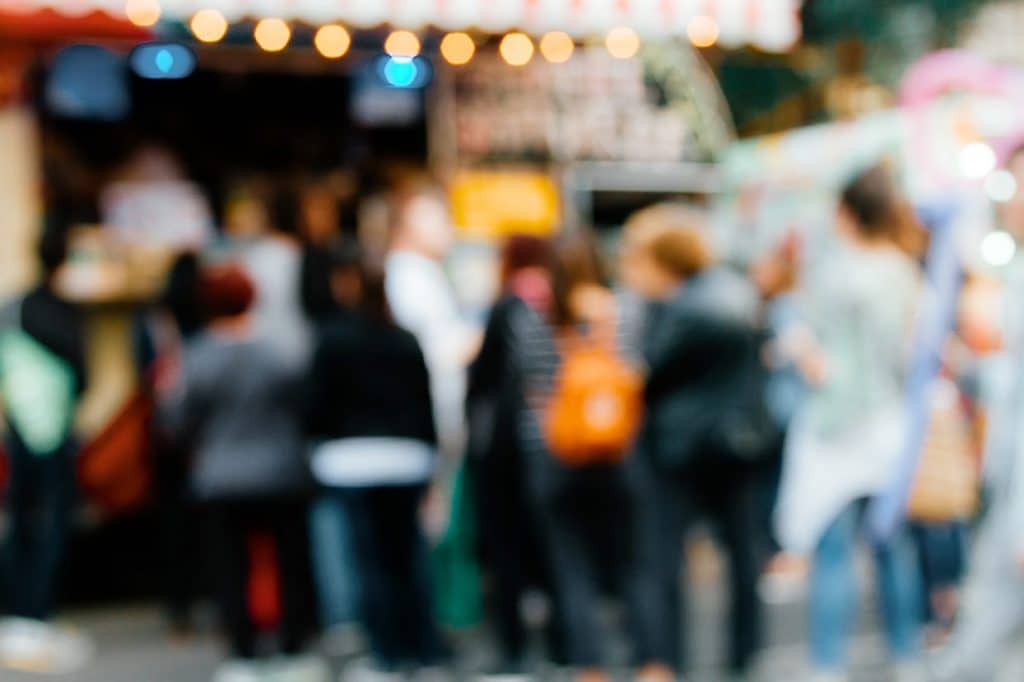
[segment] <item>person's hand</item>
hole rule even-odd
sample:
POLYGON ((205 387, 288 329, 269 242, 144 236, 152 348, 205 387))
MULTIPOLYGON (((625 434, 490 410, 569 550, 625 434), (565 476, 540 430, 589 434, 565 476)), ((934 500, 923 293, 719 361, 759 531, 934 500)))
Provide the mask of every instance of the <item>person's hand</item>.
POLYGON ((824 354, 814 351, 802 354, 797 360, 797 367, 810 385, 815 386, 821 386, 827 381, 828 375, 828 364, 824 354))
POLYGON ((157 359, 154 364, 153 375, 153 385, 155 392, 159 395, 166 395, 176 390, 181 382, 182 370, 182 364, 180 355, 176 353, 167 354, 157 359))

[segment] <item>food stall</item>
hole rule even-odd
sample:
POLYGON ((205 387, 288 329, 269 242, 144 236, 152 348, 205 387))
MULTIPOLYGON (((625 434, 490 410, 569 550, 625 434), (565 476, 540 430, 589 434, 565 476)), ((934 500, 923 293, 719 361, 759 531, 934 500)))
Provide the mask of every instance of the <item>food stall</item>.
MULTIPOLYGON (((33 279, 32 247, 43 209, 37 106, 59 106, 63 116, 86 116, 115 126, 129 114, 137 92, 157 93, 150 108, 181 104, 163 93, 201 69, 227 75, 251 70, 288 78, 320 74, 343 76, 349 90, 345 124, 367 131, 379 124, 384 145, 397 140, 391 133, 412 119, 425 118, 426 141, 421 161, 451 188, 453 212, 468 241, 486 240, 512 228, 546 232, 561 224, 596 222, 595 199, 600 193, 650 195, 706 194, 718 188, 713 162, 734 136, 727 107, 699 50, 750 45, 765 51, 784 51, 800 39, 800 0, 405 0, 343 3, 321 0, 0 0, 0 143, 7 152, 0 162, 0 228, 0 297, 24 288, 33 279), (104 77, 84 93, 51 76, 55 69, 81 69, 87 61, 104 77), (41 93, 30 93, 29 84, 39 71, 48 72, 41 93)), ((216 215, 173 177, 146 187, 121 184, 96 211, 101 226, 79 226, 69 287, 89 307, 93 382, 79 422, 86 439, 115 444, 98 449, 120 451, 140 441, 139 375, 132 361, 133 309, 153 296, 174 245, 170 225, 211 229, 216 215)), ((285 135, 276 140, 259 137, 266 150, 299 143, 285 135)), ((202 119, 194 115, 176 127, 182 137, 202 119)), ((136 495, 113 506, 125 509, 143 500, 136 495)), ((234 127, 249 131, 260 113, 234 127)), ((480 268, 469 265, 467 278, 478 282, 480 268)))

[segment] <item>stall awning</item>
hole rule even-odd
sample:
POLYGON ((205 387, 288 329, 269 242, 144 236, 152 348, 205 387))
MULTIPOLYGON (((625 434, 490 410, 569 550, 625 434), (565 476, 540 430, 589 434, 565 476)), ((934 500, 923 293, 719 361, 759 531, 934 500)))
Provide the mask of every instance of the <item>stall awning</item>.
MULTIPOLYGON (((433 26, 446 30, 474 28, 487 32, 499 33, 514 29, 540 34, 550 30, 562 30, 579 37, 600 35, 617 26, 629 26, 645 37, 685 36, 692 27, 694 17, 711 18, 714 22, 718 42, 729 47, 749 43, 768 50, 782 51, 790 47, 800 38, 800 11, 803 0, 145 0, 159 3, 164 18, 186 19, 200 9, 211 8, 219 10, 229 21, 274 16, 316 24, 339 21, 358 27, 371 27, 385 24, 410 29, 433 26)), ((44 6, 71 16, 102 10, 116 16, 125 16, 126 0, 0 0, 0 9, 29 12, 44 6)))

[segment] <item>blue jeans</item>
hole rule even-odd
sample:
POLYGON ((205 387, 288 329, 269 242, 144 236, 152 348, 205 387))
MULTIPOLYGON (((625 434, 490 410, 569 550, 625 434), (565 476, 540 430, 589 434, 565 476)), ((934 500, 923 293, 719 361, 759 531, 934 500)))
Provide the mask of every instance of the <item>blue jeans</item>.
POLYGON ((10 481, 8 495, 9 526, 4 545, 5 585, 10 615, 45 621, 52 613, 67 542, 75 500, 74 464, 77 448, 70 439, 54 453, 42 456, 32 453, 11 429, 4 440, 10 464, 10 481))
POLYGON ((310 509, 310 530, 314 577, 316 582, 321 622, 325 628, 358 622, 360 614, 360 587, 351 526, 345 506, 336 494, 322 494, 310 509))
MULTIPOLYGON (((814 555, 810 584, 809 615, 811 656, 813 665, 820 670, 839 671, 846 669, 846 645, 858 611, 856 579, 854 571, 854 551, 860 531, 860 512, 863 505, 854 503, 841 513, 822 537, 814 555)), ((890 653, 894 660, 906 660, 914 657, 918 649, 918 635, 921 617, 921 581, 914 543, 904 527, 889 542, 873 547, 881 608, 890 653)))

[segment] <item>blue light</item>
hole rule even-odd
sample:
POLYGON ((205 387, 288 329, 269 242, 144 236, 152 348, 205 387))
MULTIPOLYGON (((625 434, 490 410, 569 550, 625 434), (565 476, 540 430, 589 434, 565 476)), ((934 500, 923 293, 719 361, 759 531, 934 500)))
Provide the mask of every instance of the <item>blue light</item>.
POLYGON ((166 49, 160 49, 155 56, 154 61, 156 68, 162 73, 166 74, 170 72, 174 65, 174 58, 170 51, 166 49))
POLYGON ((186 46, 174 43, 164 42, 144 44, 139 46, 131 53, 129 61, 134 72, 140 77, 150 79, 178 79, 187 77, 193 73, 196 67, 196 58, 193 52, 186 46))
POLYGON ((414 59, 407 57, 390 57, 386 62, 383 69, 383 74, 386 81, 390 86, 397 88, 407 88, 412 86, 416 83, 419 70, 414 59))

